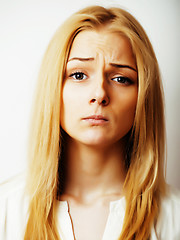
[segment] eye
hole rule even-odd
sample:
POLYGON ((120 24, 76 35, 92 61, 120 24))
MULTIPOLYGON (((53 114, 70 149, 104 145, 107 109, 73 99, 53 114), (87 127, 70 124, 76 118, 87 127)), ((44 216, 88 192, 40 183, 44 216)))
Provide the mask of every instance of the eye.
POLYGON ((77 72, 73 73, 69 76, 76 80, 83 80, 87 78, 87 76, 82 72, 77 72))
POLYGON ((111 79, 112 80, 119 83, 124 84, 126 84, 127 85, 132 83, 132 79, 131 81, 129 78, 121 76, 118 76, 111 79))

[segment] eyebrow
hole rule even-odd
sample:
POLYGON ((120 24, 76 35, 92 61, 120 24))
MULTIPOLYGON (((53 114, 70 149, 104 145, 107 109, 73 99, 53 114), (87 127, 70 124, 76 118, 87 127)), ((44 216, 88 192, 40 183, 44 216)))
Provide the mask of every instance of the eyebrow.
MULTIPOLYGON (((110 65, 116 68, 127 68, 132 70, 136 72, 138 71, 133 67, 129 65, 123 64, 111 63, 108 65, 110 65)), ((90 57, 91 58, 88 58, 74 57, 70 59, 69 58, 68 62, 75 60, 82 61, 82 62, 87 61, 92 61, 95 59, 90 57)))
POLYGON ((75 60, 84 61, 93 61, 95 59, 93 58, 84 58, 78 57, 74 57, 70 59, 69 58, 68 62, 75 60))
POLYGON ((129 65, 119 64, 114 63, 110 63, 111 66, 118 68, 128 68, 136 72, 138 71, 133 67, 129 65))

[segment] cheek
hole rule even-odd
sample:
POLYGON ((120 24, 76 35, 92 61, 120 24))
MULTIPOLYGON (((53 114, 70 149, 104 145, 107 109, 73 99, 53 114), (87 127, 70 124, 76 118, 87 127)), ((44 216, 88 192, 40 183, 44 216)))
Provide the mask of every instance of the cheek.
POLYGON ((68 125, 73 126, 73 124, 82 113, 83 107, 83 103, 87 101, 85 99, 86 95, 86 91, 82 90, 75 86, 72 86, 71 84, 65 83, 62 91, 61 110, 61 127, 66 127, 65 125, 70 126, 68 125))
POLYGON ((138 93, 137 95, 137 90, 132 91, 134 92, 129 96, 129 99, 127 99, 127 116, 128 114, 131 119, 129 120, 133 121, 134 119, 136 108, 137 103, 137 99, 138 93))
POLYGON ((118 114, 119 112, 118 119, 120 123, 121 124, 125 126, 125 128, 131 128, 134 121, 135 114, 137 102, 137 95, 138 97, 137 89, 133 89, 133 91, 130 91, 130 92, 120 96, 119 103, 120 103, 117 109, 118 114))
POLYGON ((68 124, 68 120, 69 118, 74 116, 73 111, 74 108, 72 108, 73 98, 74 100, 73 95, 74 94, 73 91, 68 90, 68 89, 65 84, 65 86, 64 86, 62 91, 61 108, 61 126, 65 131, 66 126, 64 126, 68 124))

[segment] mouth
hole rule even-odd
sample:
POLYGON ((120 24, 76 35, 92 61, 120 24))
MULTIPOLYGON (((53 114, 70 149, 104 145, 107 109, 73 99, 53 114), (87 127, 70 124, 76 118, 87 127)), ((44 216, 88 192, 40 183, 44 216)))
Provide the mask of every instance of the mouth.
POLYGON ((107 123, 108 121, 108 119, 101 115, 93 115, 89 116, 81 119, 84 121, 92 125, 103 125, 107 123))

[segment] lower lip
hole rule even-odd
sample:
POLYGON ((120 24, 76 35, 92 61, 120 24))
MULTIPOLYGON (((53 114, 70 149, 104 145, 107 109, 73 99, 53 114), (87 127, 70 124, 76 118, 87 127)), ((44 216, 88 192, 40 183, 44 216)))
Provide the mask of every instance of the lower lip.
POLYGON ((103 119, 95 119, 90 118, 86 119, 82 119, 86 122, 87 122, 92 125, 102 125, 107 124, 108 121, 103 119))

